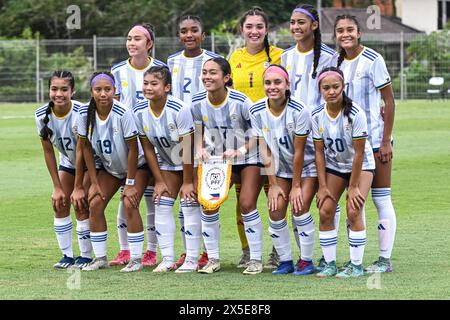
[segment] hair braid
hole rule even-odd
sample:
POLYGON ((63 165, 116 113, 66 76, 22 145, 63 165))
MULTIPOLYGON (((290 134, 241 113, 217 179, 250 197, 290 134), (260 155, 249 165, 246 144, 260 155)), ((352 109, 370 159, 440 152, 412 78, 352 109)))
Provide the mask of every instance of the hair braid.
POLYGON ((49 120, 49 115, 50 115, 54 106, 53 100, 52 102, 51 100, 48 104, 43 121, 44 125, 40 132, 40 136, 41 136, 43 140, 47 140, 53 135, 53 131, 48 127, 48 123, 50 119, 49 120))

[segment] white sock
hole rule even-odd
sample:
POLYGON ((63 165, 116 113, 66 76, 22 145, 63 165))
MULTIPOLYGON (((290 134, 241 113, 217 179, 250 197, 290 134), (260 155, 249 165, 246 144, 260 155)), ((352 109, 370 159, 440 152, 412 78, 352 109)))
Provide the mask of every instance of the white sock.
POLYGON ((391 188, 373 188, 372 191, 372 198, 378 212, 378 236, 380 251, 379 255, 390 260, 394 244, 396 231, 396 216, 391 197, 391 188))
POLYGON ((76 232, 77 234, 78 242, 80 250, 80 256, 82 257, 91 258, 92 254, 92 246, 90 236, 90 230, 89 219, 86 219, 82 221, 77 220, 76 232))
POLYGON ((95 257, 97 258, 106 257, 107 255, 107 231, 102 231, 104 232, 91 232, 91 240, 94 253, 95 257))
POLYGON ((298 233, 297 238, 298 236, 301 247, 301 259, 305 261, 312 261, 313 256, 314 252, 315 228, 314 221, 309 211, 308 212, 298 217, 293 216, 297 225, 298 233))
MULTIPOLYGON (((362 220, 362 221, 364 228, 366 228, 366 224, 365 211, 365 204, 362 208, 361 214, 362 220)), ((349 237, 350 225, 349 219, 347 217, 346 220, 346 225, 347 237, 349 237)))
POLYGON ((61 250, 63 255, 73 258, 72 234, 72 223, 70 215, 64 218, 54 218, 54 228, 59 246, 61 250))
POLYGON ((185 242, 186 258, 196 260, 200 254, 202 234, 201 233, 201 211, 200 206, 197 202, 185 203, 184 200, 181 200, 180 207, 182 209, 184 218, 185 242))
POLYGON ((212 215, 207 215, 202 212, 201 220, 202 234, 205 246, 207 250, 209 258, 219 259, 219 251, 220 229, 219 216, 219 212, 212 215))
POLYGON ((263 233, 263 227, 261 219, 259 213, 257 209, 256 209, 246 214, 241 213, 244 225, 245 232, 247 240, 249 245, 250 253, 250 259, 262 261, 263 233))
POLYGON ((182 241, 184 251, 186 252, 186 245, 185 226, 185 220, 183 212, 181 205, 180 204, 178 215, 178 219, 180 227, 179 232, 180 230, 180 234, 182 241))
POLYGON ((337 204, 336 211, 335 210, 334 225, 337 233, 339 232, 340 218, 340 208, 339 204, 337 204))
POLYGON ((141 232, 135 233, 127 233, 130 249, 130 257, 134 259, 141 258, 144 240, 144 233, 142 230, 141 232))
POLYGON ((295 218, 294 214, 291 214, 292 229, 293 231, 295 242, 296 240, 297 247, 299 251, 299 256, 301 251, 301 246, 299 236, 298 227, 295 218))
POLYGON ((334 229, 330 231, 319 231, 319 235, 320 245, 322 249, 325 260, 328 263, 332 261, 336 261, 337 236, 337 233, 336 229, 334 229))
POLYGON ((281 262, 290 261, 292 260, 292 254, 290 241, 290 237, 287 223, 286 218, 279 221, 274 221, 269 219, 270 223, 269 230, 270 236, 272 239, 273 244, 276 250, 279 255, 281 262))
MULTIPOLYGON (((125 210, 125 208, 122 199, 119 203, 117 219, 118 236, 120 248, 120 250, 129 250, 129 245, 127 235, 127 220, 125 210)), ((123 191, 123 187, 121 187, 120 190, 121 194, 123 191)))
POLYGON ((364 252, 366 241, 366 230, 360 231, 354 231, 350 230, 349 233, 349 238, 350 256, 351 262, 355 265, 361 265, 363 260, 364 252))
POLYGON ((153 199, 152 200, 154 190, 154 186, 147 186, 146 191, 145 189, 144 195, 147 211, 146 216, 147 226, 146 224, 147 238, 147 250, 155 252, 157 251, 157 237, 155 231, 155 207, 153 199))
POLYGON ((175 222, 173 214, 173 209, 175 200, 173 198, 165 197, 160 197, 160 205, 155 205, 155 221, 156 233, 158 240, 162 257, 170 261, 174 261, 174 238, 176 229, 175 222))

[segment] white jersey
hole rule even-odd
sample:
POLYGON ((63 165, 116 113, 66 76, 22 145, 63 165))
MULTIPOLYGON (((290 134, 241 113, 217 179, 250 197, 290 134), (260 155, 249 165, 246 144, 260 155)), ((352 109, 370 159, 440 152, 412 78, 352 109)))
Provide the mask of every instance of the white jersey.
MULTIPOLYGON (((205 129, 204 135, 204 139, 206 147, 212 155, 222 155, 225 150, 230 149, 238 149, 248 142, 250 137, 252 136, 249 110, 252 105, 251 100, 245 95, 236 90, 227 88, 227 96, 224 102, 219 105, 214 105, 209 101, 207 91, 205 91, 193 96, 191 108, 195 124, 203 124, 205 129)), ((238 157, 233 159, 232 165, 249 164, 257 164, 257 146, 248 151, 245 157, 238 157)))
POLYGON ((143 81, 144 73, 153 66, 166 66, 163 62, 151 57, 149 57, 150 64, 145 69, 137 69, 132 66, 129 59, 128 59, 117 64, 112 67, 111 72, 113 74, 115 82, 115 91, 116 97, 119 97, 119 101, 121 102, 130 108, 134 107, 137 103, 145 99, 142 88, 143 88, 143 81))
POLYGON ((324 44, 321 44, 321 52, 318 65, 316 69, 316 76, 314 80, 312 77, 314 59, 314 49, 307 52, 300 52, 296 46, 286 49, 284 51, 281 57, 281 64, 288 72, 291 85, 290 89, 292 95, 298 100, 302 101, 311 111, 322 104, 324 101, 320 93, 318 85, 318 77, 321 70, 336 64, 337 54, 335 51, 324 44))
MULTIPOLYGON (((79 136, 85 138, 89 138, 91 142, 94 153, 99 159, 106 171, 117 178, 122 179, 126 177, 128 168, 128 146, 126 141, 138 137, 138 130, 135 121, 134 115, 131 109, 117 101, 114 101, 113 106, 106 120, 101 120, 96 113, 95 122, 92 138, 88 135, 86 125, 87 125, 88 105, 82 106, 79 113, 78 132, 79 136)), ((143 165, 145 161, 141 152, 138 153, 138 167, 143 165)))
MULTIPOLYGON (((263 138, 271 151, 273 159, 275 160, 275 168, 276 176, 284 178, 292 178, 293 174, 293 161, 295 152, 294 145, 295 137, 309 137, 311 130, 311 118, 309 109, 300 102, 294 98, 290 98, 283 112, 278 116, 273 115, 268 106, 268 98, 263 98, 250 108, 251 123, 255 134, 258 138, 263 138)), ((314 157, 304 160, 303 166, 306 166, 314 161, 314 157)))
POLYGON ((192 96, 204 90, 204 87, 201 78, 203 65, 207 60, 220 56, 212 52, 206 50, 202 50, 202 54, 196 57, 190 58, 191 57, 186 57, 183 50, 168 57, 167 63, 172 75, 172 95, 186 102, 191 102, 192 96))
POLYGON ((369 133, 369 140, 373 148, 376 149, 380 147, 384 129, 384 122, 381 115, 381 97, 380 90, 391 83, 391 79, 386 67, 385 61, 381 55, 371 49, 364 47, 361 53, 355 58, 350 60, 344 59, 340 67, 344 74, 346 95, 349 97, 364 110, 366 115, 369 133))
MULTIPOLYGON (((49 115, 49 121, 47 125, 53 132, 53 134, 49 139, 59 152, 60 156, 60 163, 64 158, 64 166, 69 166, 69 168, 75 168, 76 158, 76 144, 78 136, 77 127, 79 114, 79 110, 82 104, 76 100, 71 100, 71 109, 67 114, 61 117, 56 116, 52 111, 49 115)), ((44 126, 44 120, 48 104, 36 109, 35 118, 37 129, 39 136, 41 130, 44 126)))
POLYGON ((194 124, 191 112, 190 107, 181 100, 169 95, 163 110, 159 116, 155 116, 150 107, 150 101, 146 100, 141 102, 133 109, 137 120, 137 125, 140 136, 149 140, 156 149, 160 158, 159 165, 162 170, 178 171, 183 169, 183 164, 181 155, 182 147, 180 141, 181 138, 194 132, 194 124))
POLYGON ((353 140, 366 139, 365 145, 364 158, 362 166, 362 170, 371 170, 375 169, 375 162, 370 142, 367 140, 368 136, 366 117, 364 111, 354 102, 349 115, 351 124, 348 117, 343 115, 342 110, 336 118, 330 117, 324 104, 317 108, 312 113, 313 140, 318 141, 323 141, 324 145, 325 160, 327 168, 343 173, 351 173, 354 156, 353 140))

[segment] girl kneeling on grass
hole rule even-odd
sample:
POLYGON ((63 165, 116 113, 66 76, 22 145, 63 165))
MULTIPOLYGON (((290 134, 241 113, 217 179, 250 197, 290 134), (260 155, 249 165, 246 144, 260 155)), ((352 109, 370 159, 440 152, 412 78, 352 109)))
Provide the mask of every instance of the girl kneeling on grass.
POLYGON ((343 278, 363 276, 364 272, 362 264, 366 239, 366 232, 362 216, 362 210, 373 179, 375 164, 372 149, 368 137, 367 121, 364 111, 350 99, 346 96, 343 73, 335 67, 328 67, 321 72, 318 79, 320 91, 326 102, 312 112, 312 124, 319 184, 319 189, 316 196, 320 217, 319 238, 326 264, 323 270, 316 275, 321 278, 334 276, 343 278), (348 189, 346 199, 347 216, 349 223, 349 241, 351 262, 339 274, 336 265, 337 232, 334 224, 334 216, 337 204, 346 187, 348 189))
MULTIPOLYGON (((77 224, 76 231, 81 255, 75 259, 73 254, 72 239, 72 223, 70 215, 70 195, 74 189, 77 134, 77 124, 81 103, 71 99, 74 93, 75 79, 69 71, 55 71, 49 79, 49 90, 50 102, 36 110, 35 115, 36 124, 44 153, 46 165, 53 182, 54 188, 52 195, 52 204, 54 212, 54 228, 59 246, 63 255, 62 259, 53 266, 57 269, 64 269, 74 265, 79 268, 85 266, 92 261, 91 257, 92 249, 89 233, 89 212, 83 208, 75 209, 77 224), (60 152, 60 163, 58 168, 54 152, 54 146, 60 152)), ((83 173, 80 178, 83 180, 83 173)))
MULTIPOLYGON (((141 256, 144 237, 142 221, 139 212, 139 204, 149 180, 150 173, 145 163, 144 157, 139 151, 137 138, 138 132, 132 110, 114 99, 114 78, 110 72, 102 72, 93 74, 91 81, 91 92, 92 96, 89 105, 81 108, 78 126, 78 132, 80 139, 77 160, 77 169, 82 167, 83 160, 87 167, 91 181, 88 197, 91 228, 91 239, 96 258, 87 266, 81 269, 87 272, 110 267, 107 260, 107 228, 105 216, 105 210, 107 205, 120 186, 125 184, 122 196, 128 223, 127 231, 130 244, 131 260, 120 272, 131 272, 141 270, 142 266, 141 256), (96 170, 94 163, 94 152, 101 163, 102 169, 96 170)), ((78 190, 72 200, 79 206, 86 205, 78 190)), ((147 159, 152 169, 157 166, 155 154, 151 159, 147 159)), ((158 183, 155 187, 156 199, 158 196, 158 183)), ((81 176, 77 172, 77 179, 81 176)))

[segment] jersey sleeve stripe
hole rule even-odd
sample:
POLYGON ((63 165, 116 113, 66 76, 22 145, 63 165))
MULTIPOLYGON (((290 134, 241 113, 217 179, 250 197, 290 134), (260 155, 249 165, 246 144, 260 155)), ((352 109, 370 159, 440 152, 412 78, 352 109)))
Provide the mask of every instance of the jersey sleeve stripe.
POLYGON ((123 61, 117 64, 112 67, 111 71, 115 71, 118 67, 119 68, 127 63, 126 59, 125 61, 123 61))
POLYGON ((173 58, 182 54, 183 51, 178 51, 180 52, 177 52, 173 54, 168 57, 168 60, 173 58))
POLYGON ((391 80, 390 80, 385 83, 381 85, 376 87, 377 89, 381 89, 389 85, 390 83, 391 85, 391 80))
POLYGON ((324 105, 321 106, 314 109, 311 115, 312 116, 313 116, 319 113, 324 110, 324 105))
POLYGON ((294 49, 296 46, 291 46, 293 47, 290 47, 284 50, 283 53, 285 53, 294 49))
POLYGON ((375 58, 374 57, 370 55, 365 52, 361 55, 372 61, 374 61, 377 59, 375 58))

